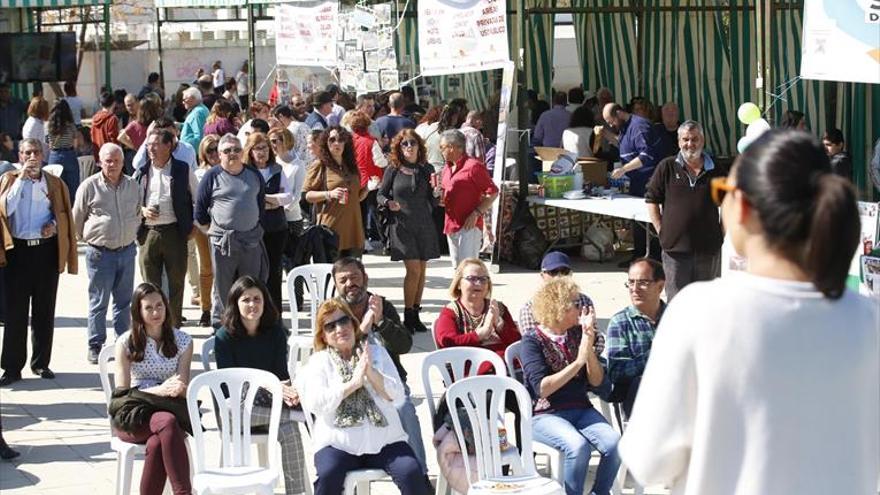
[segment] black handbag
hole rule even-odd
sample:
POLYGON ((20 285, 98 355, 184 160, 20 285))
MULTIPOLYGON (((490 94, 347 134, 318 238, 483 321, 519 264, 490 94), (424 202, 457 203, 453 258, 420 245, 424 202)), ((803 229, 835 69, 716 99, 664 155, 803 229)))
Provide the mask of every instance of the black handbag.
MULTIPOLYGON (((317 208, 312 207, 311 225, 304 230, 296 251, 295 260, 296 266, 312 263, 333 263, 338 256, 339 237, 333 230, 328 227, 318 223, 317 208)), ((322 173, 325 190, 327 190, 326 169, 322 169, 322 173)), ((324 208, 324 203, 322 203, 322 213, 324 208)))

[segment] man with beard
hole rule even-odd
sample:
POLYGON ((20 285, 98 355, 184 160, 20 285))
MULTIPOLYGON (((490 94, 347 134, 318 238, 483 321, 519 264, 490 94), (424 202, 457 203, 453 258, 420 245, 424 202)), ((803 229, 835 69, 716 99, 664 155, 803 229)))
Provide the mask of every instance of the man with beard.
POLYGON ((715 165, 710 156, 703 152, 705 141, 702 125, 689 119, 678 128, 678 143, 680 150, 676 156, 667 157, 658 164, 648 185, 645 197, 652 223, 659 234, 662 251, 663 266, 666 276, 666 294, 669 301, 685 286, 693 281, 710 280, 720 276, 720 252, 723 239, 718 209, 712 201, 710 183, 713 178, 726 176, 726 172, 715 165))
POLYGON ((368 279, 364 266, 358 258, 346 257, 334 262, 332 274, 339 299, 347 303, 356 317, 361 321, 360 329, 373 344, 384 346, 395 365, 405 388, 405 401, 398 409, 401 423, 409 438, 409 443, 420 463, 424 473, 427 473, 426 458, 419 422, 410 394, 410 389, 406 382, 407 374, 400 361, 400 355, 409 352, 412 346, 412 337, 402 323, 398 314, 392 303, 381 297, 367 291, 368 279))

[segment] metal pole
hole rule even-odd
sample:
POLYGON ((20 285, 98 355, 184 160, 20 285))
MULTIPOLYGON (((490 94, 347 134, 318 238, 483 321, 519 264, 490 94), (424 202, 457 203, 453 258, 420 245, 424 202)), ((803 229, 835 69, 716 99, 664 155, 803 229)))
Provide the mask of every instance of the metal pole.
POLYGON ((247 9, 248 39, 248 61, 249 71, 248 75, 249 83, 249 101, 256 101, 256 80, 255 57, 255 29, 253 11, 253 6, 248 2, 247 9))
POLYGON ((158 63, 160 79, 160 86, 165 93, 164 76, 164 68, 162 55, 163 55, 162 39, 161 26, 162 23, 160 15, 160 9, 155 9, 156 17, 156 34, 157 38, 158 58, 158 63))
POLYGON ((770 31, 767 27, 768 23, 770 0, 756 0, 757 53, 757 65, 758 63, 757 78, 755 85, 757 92, 757 104, 762 110, 767 108, 767 97, 764 88, 770 87, 768 78, 769 76, 768 66, 769 62, 769 47, 768 36, 770 31))
POLYGON ((110 4, 106 2, 103 6, 104 24, 104 44, 105 84, 108 89, 112 88, 111 73, 111 57, 110 34, 110 4))

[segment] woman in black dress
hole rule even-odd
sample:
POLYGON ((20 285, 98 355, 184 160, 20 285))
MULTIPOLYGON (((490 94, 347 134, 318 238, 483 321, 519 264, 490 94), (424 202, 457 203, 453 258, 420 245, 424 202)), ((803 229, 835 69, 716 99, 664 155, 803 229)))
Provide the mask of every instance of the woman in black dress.
POLYGON ((427 260, 440 257, 437 233, 433 226, 432 211, 435 201, 431 179, 434 169, 427 161, 424 141, 413 129, 404 129, 396 135, 392 142, 389 157, 389 166, 384 175, 377 198, 380 205, 384 205, 390 213, 392 220, 389 233, 391 261, 403 260, 406 270, 404 282, 404 324, 411 332, 428 330, 419 318, 420 305, 425 284, 427 260))

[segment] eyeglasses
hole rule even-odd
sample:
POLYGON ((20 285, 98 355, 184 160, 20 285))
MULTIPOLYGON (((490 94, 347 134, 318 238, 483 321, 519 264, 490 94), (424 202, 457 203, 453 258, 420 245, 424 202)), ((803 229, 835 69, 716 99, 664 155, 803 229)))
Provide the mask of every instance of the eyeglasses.
POLYGON ((729 183, 727 177, 719 177, 711 179, 710 183, 711 198, 717 206, 721 206, 722 203, 727 193, 736 190, 736 186, 729 183))
POLYGON ((242 152, 242 148, 238 147, 231 147, 221 150, 219 150, 220 153, 225 155, 234 154, 239 154, 242 152))
POLYGON ((630 289, 635 288, 642 289, 646 289, 655 281, 653 280, 642 279, 634 280, 630 279, 624 284, 626 288, 630 289))
POLYGON ((406 148, 412 147, 416 147, 418 146, 418 142, 414 140, 405 140, 407 141, 403 141, 400 143, 401 147, 408 147, 406 148))
POLYGON ((336 320, 324 323, 323 327, 324 333, 334 333, 339 326, 345 326, 350 325, 352 321, 350 317, 345 315, 336 320))
POLYGON ((463 279, 472 284, 483 284, 487 283, 490 279, 489 276, 476 276, 470 275, 472 276, 467 276, 463 279))
POLYGON ((216 147, 210 147, 206 148, 206 153, 209 154, 217 153, 218 152, 218 148, 216 147))
POLYGON ((550 270, 543 272, 545 273, 552 277, 561 276, 567 276, 571 274, 571 272, 570 268, 559 268, 551 270, 550 270))

